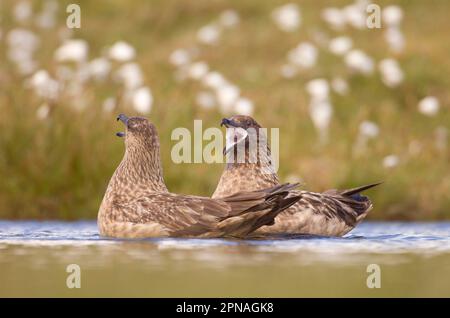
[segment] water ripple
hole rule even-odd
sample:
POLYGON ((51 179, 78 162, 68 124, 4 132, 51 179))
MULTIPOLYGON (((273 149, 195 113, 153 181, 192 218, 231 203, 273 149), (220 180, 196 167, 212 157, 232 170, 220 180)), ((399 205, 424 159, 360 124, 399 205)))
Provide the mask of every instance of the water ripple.
MULTIPOLYGON (((172 238, 160 239, 135 240, 130 241, 155 246, 159 250, 201 250, 219 248, 246 247, 258 252, 276 252, 285 253, 308 252, 332 255, 342 254, 373 253, 410 253, 427 254, 450 253, 450 222, 423 223, 381 222, 365 222, 348 235, 342 238, 334 238, 299 235, 293 235, 279 236, 255 240, 196 239, 176 239, 172 238)), ((122 240, 103 238, 99 236, 95 221, 62 222, 50 221, 41 222, 31 221, 0 221, 0 249, 6 245, 43 246, 88 246, 126 244, 131 240, 122 240)))

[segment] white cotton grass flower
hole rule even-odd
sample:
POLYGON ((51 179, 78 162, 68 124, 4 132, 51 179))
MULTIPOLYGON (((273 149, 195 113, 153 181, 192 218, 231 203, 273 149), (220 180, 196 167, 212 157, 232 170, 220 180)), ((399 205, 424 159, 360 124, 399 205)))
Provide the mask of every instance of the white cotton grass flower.
POLYGON ((40 120, 44 120, 49 117, 50 111, 50 107, 47 103, 43 103, 43 104, 39 106, 39 107, 36 111, 36 117, 40 120))
POLYGON ((26 29, 20 28, 16 28, 9 31, 7 35, 7 43, 10 49, 16 49, 24 51, 32 52, 36 50, 40 42, 39 37, 32 32, 26 29))
POLYGON ((418 108, 421 113, 428 116, 435 116, 439 112, 440 106, 439 100, 436 97, 432 96, 427 96, 420 101, 418 105, 418 108))
POLYGON ((349 5, 343 8, 343 14, 345 18, 347 24, 357 29, 362 29, 366 28, 366 14, 364 6, 356 3, 356 4, 349 5))
POLYGON ((346 17, 343 11, 344 10, 342 10, 338 8, 330 7, 322 10, 321 15, 322 19, 334 30, 341 30, 345 27, 346 23, 346 17))
POLYGON ((405 39, 403 34, 399 28, 395 27, 389 27, 384 31, 384 36, 385 40, 388 45, 390 50, 395 53, 399 53, 402 52, 405 46, 405 39))
POLYGON ((333 113, 333 108, 329 100, 329 86, 328 81, 324 79, 319 78, 309 81, 306 85, 306 89, 309 94, 311 98, 309 106, 309 114, 313 123, 315 128, 319 135, 319 139, 321 143, 326 143, 328 140, 328 129, 333 113))
POLYGON ((216 95, 220 110, 221 110, 222 114, 228 114, 232 112, 233 108, 233 106, 240 96, 240 90, 237 86, 230 84, 218 88, 217 92, 216 90, 216 95))
POLYGON ((359 155, 365 153, 367 150, 368 143, 370 139, 374 139, 379 135, 380 131, 380 130, 377 124, 371 121, 366 120, 366 121, 361 122, 359 126, 359 133, 357 137, 356 141, 353 147, 353 150, 355 155, 359 155))
POLYGON ((400 67, 398 62, 394 59, 384 59, 379 62, 379 63, 378 67, 381 74, 381 77, 383 82, 386 86, 391 87, 391 88, 396 87, 403 82, 404 76, 403 72, 400 67))
POLYGON ((58 10, 59 5, 58 4, 57 0, 48 0, 44 2, 42 10, 36 17, 36 23, 38 27, 45 29, 49 29, 55 27, 56 23, 56 17, 58 10))
POLYGON ((33 73, 38 67, 37 62, 33 58, 34 53, 38 47, 40 42, 39 38, 32 32, 26 29, 22 28, 14 28, 7 33, 6 39, 8 48, 7 51, 7 56, 10 61, 14 63, 18 72, 22 75, 29 75, 33 73))
POLYGON ((377 124, 371 121, 364 121, 360 124, 359 129, 359 131, 362 136, 365 136, 369 138, 374 138, 378 136, 379 134, 379 128, 377 124))
POLYGON ((208 73, 209 69, 209 67, 207 63, 200 61, 192 64, 188 66, 187 73, 189 77, 195 80, 200 80, 208 73))
POLYGON ((239 97, 241 98, 238 98, 234 105, 234 112, 237 114, 241 115, 252 116, 254 112, 254 104, 250 99, 243 97, 239 97))
POLYGON ((10 61, 15 62, 13 63, 19 64, 23 62, 30 61, 33 59, 33 51, 22 50, 22 49, 13 47, 8 50, 7 55, 10 61))
POLYGON ((79 63, 84 62, 87 58, 89 49, 88 44, 85 40, 77 39, 71 39, 73 40, 68 40, 64 42, 61 46, 57 48, 54 54, 56 61, 61 62, 74 62, 79 63))
POLYGON ((89 76, 99 81, 104 80, 107 78, 111 70, 111 63, 108 59, 101 57, 93 60, 89 62, 88 67, 89 76))
POLYGON ((132 95, 132 104, 134 109, 138 112, 142 114, 147 114, 151 111, 153 103, 153 96, 150 89, 147 87, 142 87, 135 90, 132 95))
POLYGON ((200 43, 208 45, 213 45, 217 43, 219 39, 221 34, 221 30, 220 29, 217 25, 213 24, 209 24, 209 25, 204 26, 197 31, 197 38, 200 43))
POLYGON ((60 86, 58 82, 52 78, 46 70, 40 70, 35 73, 32 76, 28 81, 28 84, 33 90, 36 95, 42 98, 52 100, 56 99, 58 95, 60 90, 60 86))
POLYGON ((115 98, 113 97, 109 97, 105 99, 102 104, 102 110, 107 113, 111 113, 115 110, 116 106, 117 103, 115 98))
POLYGON ((300 27, 301 21, 301 15, 300 10, 297 4, 292 3, 288 3, 273 10, 271 15, 273 20, 279 29, 286 32, 291 32, 296 31, 300 27))
POLYGON ((216 90, 220 89, 220 88, 229 84, 228 82, 222 74, 216 71, 211 71, 204 75, 202 79, 202 84, 206 87, 216 90))
POLYGON ((382 11, 382 22, 389 26, 399 26, 403 18, 403 11, 401 7, 397 5, 391 5, 384 7, 382 11))
POLYGON ((203 92, 199 92, 196 97, 196 104, 202 108, 208 110, 214 108, 216 105, 216 100, 215 96, 212 92, 206 91, 201 91, 203 92))
POLYGON ((135 89, 143 85, 143 75, 141 70, 138 64, 130 62, 122 65, 114 74, 114 79, 118 82, 122 83, 126 89, 130 90, 135 89))
POLYGON ((331 83, 331 87, 335 93, 336 92, 338 94, 343 96, 348 94, 349 90, 349 86, 348 82, 344 79, 340 77, 336 77, 332 79, 331 83))
POLYGON ((329 96, 329 85, 327 80, 320 78, 309 81, 306 85, 306 89, 307 91, 310 95, 313 100, 327 100, 329 96))
POLYGON ((229 9, 222 12, 219 17, 219 24, 225 28, 230 28, 234 27, 240 23, 240 20, 239 15, 235 10, 229 9))
POLYGON ((295 77, 298 73, 298 67, 297 67, 294 65, 287 63, 289 64, 285 64, 280 67, 280 73, 283 78, 285 78, 289 79, 295 77))
POLYGON ((331 104, 328 100, 318 100, 312 99, 309 108, 309 113, 312 121, 319 135, 319 139, 322 144, 326 143, 328 140, 328 130, 331 120, 333 113, 333 108, 331 104))
POLYGON ((351 38, 347 36, 338 36, 340 37, 333 38, 329 43, 328 47, 330 51, 331 52, 336 55, 343 55, 347 53, 352 47, 353 46, 353 42, 351 38))
POLYGON ((374 62, 372 58, 362 51, 357 49, 355 49, 348 52, 345 56, 345 63, 349 69, 361 74, 368 75, 372 74, 374 69, 374 62))
POLYGON ((293 49, 288 52, 288 59, 289 63, 297 66, 302 69, 307 69, 312 67, 316 65, 318 55, 318 51, 316 47, 312 44, 308 42, 303 42, 293 49))
POLYGON ((400 160, 398 156, 393 154, 386 156, 383 159, 382 164, 384 168, 388 169, 395 168, 400 162, 400 160))
POLYGON ((136 54, 134 47, 130 45, 130 44, 124 41, 118 41, 111 46, 108 51, 109 58, 118 62, 127 62, 132 60, 135 58, 136 54))
POLYGON ((32 11, 32 6, 30 2, 30 1, 25 0, 21 0, 15 5, 13 9, 13 13, 14 19, 18 22, 25 22, 31 18, 33 12, 32 11))
POLYGON ((173 51, 170 56, 169 58, 169 62, 173 65, 178 67, 189 64, 191 61, 191 54, 185 49, 178 49, 174 51, 173 51))

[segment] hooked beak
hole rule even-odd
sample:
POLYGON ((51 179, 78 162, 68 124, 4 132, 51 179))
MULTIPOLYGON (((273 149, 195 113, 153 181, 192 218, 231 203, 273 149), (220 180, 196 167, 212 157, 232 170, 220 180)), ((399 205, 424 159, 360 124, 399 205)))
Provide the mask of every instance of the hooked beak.
MULTIPOLYGON (((117 121, 121 120, 120 121, 124 124, 125 124, 126 127, 127 125, 127 123, 129 118, 124 114, 120 114, 119 116, 118 114, 117 121)), ((120 137, 124 137, 125 136, 125 132, 118 132, 117 131, 116 136, 120 137)))
POLYGON ((231 119, 225 118, 223 118, 220 124, 220 126, 225 126, 226 128, 233 127, 239 127, 239 125, 231 119))
POLYGON ((124 114, 119 114, 117 118, 117 121, 119 121, 119 120, 126 125, 127 125, 127 123, 129 118, 124 114))

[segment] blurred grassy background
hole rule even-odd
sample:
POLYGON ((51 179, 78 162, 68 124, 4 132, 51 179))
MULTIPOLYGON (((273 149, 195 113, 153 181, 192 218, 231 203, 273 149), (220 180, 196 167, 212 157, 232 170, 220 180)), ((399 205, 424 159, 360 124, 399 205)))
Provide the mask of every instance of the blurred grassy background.
MULTIPOLYGON (((444 0, 430 0, 376 1, 381 6, 392 3, 401 5, 405 13, 402 29, 406 38, 406 49, 397 58, 405 74, 405 82, 395 90, 385 87, 377 74, 371 77, 347 76, 351 92, 346 96, 333 95, 334 115, 330 129, 331 141, 323 147, 317 144, 317 135, 308 114, 308 97, 303 85, 311 79, 345 73, 345 66, 341 59, 324 50, 320 50, 317 66, 290 80, 281 77, 279 71, 288 51, 302 41, 311 41, 311 34, 320 29, 331 37, 342 34, 329 29, 320 17, 320 11, 328 5, 343 6, 351 1, 298 1, 302 12, 302 25, 298 32, 284 33, 277 29, 270 18, 271 10, 286 2, 253 0, 239 1, 213 0, 180 1, 170 0, 140 1, 77 1, 81 7, 82 28, 74 31, 73 38, 85 39, 89 44, 89 59, 100 56, 104 47, 123 39, 137 49, 136 61, 142 68, 155 100, 149 116, 160 132, 165 179, 170 191, 203 195, 212 194, 223 168, 222 164, 174 164, 170 158, 170 149, 176 143, 170 140, 172 130, 177 127, 193 128, 193 119, 203 119, 203 127, 217 127, 223 115, 217 110, 205 110, 196 105, 195 98, 200 86, 196 81, 176 82, 173 68, 167 58, 176 49, 196 45, 195 36, 198 29, 213 20, 225 9, 235 9, 242 19, 237 28, 225 31, 216 47, 201 46, 200 58, 240 87, 243 94, 255 102, 255 118, 265 127, 280 127, 280 175, 284 178, 293 174, 300 176, 309 190, 320 191, 330 188, 351 187, 384 179, 384 186, 370 192, 375 207, 370 219, 435 220, 450 219, 450 151, 437 151, 434 146, 434 128, 444 125, 449 128, 450 80, 450 41, 448 37, 450 1, 444 0), (355 158, 352 151, 362 120, 372 120, 380 126, 380 137, 370 141, 369 151, 355 158), (417 111, 417 102, 430 93, 441 101, 442 109, 438 116, 428 118, 417 111), (382 164, 383 157, 395 153, 401 160, 398 166, 387 170, 382 164), (420 143, 423 150, 412 155, 408 150, 411 142, 420 143)), ((118 87, 113 82, 87 84, 78 98, 86 106, 80 111, 68 106, 71 97, 63 96, 52 104, 50 116, 44 120, 36 119, 36 110, 43 103, 24 87, 24 77, 17 74, 7 60, 4 39, 8 30, 16 26, 10 14, 14 1, 2 1, 1 7, 0 88, 0 218, 51 218, 66 219, 95 218, 107 183, 123 154, 123 142, 113 134, 123 128, 115 121, 115 115, 122 111, 132 115, 137 113, 123 105, 111 113, 103 112, 101 104, 106 97, 118 95, 118 87)), ((355 46, 364 50, 377 60, 390 56, 380 30, 356 30, 349 28, 344 33, 354 39, 355 46)), ((41 43, 36 55, 42 69, 55 70, 53 53, 60 43, 56 34, 58 30, 42 30, 29 25, 40 37, 41 43)), ((65 7, 70 1, 59 1, 59 26, 64 29, 65 7)), ((37 1, 32 4, 38 8, 42 2, 37 1)))

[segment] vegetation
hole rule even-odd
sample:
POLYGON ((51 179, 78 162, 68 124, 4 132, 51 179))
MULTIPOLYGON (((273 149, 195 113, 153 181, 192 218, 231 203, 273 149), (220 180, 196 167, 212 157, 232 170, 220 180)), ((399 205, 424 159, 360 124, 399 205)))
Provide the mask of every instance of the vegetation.
MULTIPOLYGON (((448 38, 450 1, 396 0, 405 14, 401 27, 406 39, 406 47, 400 55, 389 53, 383 37, 383 29, 359 30, 348 28, 340 32, 331 30, 319 16, 328 1, 307 0, 299 2, 303 23, 297 32, 280 32, 270 18, 272 10, 285 2, 250 0, 243 1, 209 0, 184 1, 166 0, 144 1, 79 1, 82 17, 82 27, 74 31, 72 38, 83 39, 89 43, 89 60, 104 54, 104 48, 120 40, 130 43, 136 50, 136 61, 143 70, 145 82, 151 89, 154 101, 149 117, 159 130, 166 184, 172 192, 209 195, 213 192, 223 168, 222 164, 174 164, 170 158, 172 130, 177 127, 193 128, 193 119, 203 119, 203 127, 218 127, 223 114, 216 108, 208 110, 196 105, 196 94, 202 90, 199 82, 187 80, 180 82, 175 79, 175 68, 169 62, 170 53, 179 48, 200 47, 198 57, 238 86, 243 94, 254 102, 256 120, 266 127, 280 127, 280 175, 286 180, 297 174, 305 183, 305 188, 314 191, 355 186, 383 180, 385 185, 368 192, 375 204, 370 219, 434 220, 450 218, 450 148, 436 149, 435 130, 437 126, 450 127, 450 81, 450 42, 448 38), (313 37, 319 31, 331 37, 343 34, 353 37, 354 46, 362 49, 378 61, 387 57, 396 57, 406 77, 400 87, 388 88, 382 82, 377 71, 371 76, 353 75, 348 73, 342 59, 320 47, 317 65, 291 79, 282 78, 279 71, 288 51, 303 41, 314 42, 313 37), (304 85, 314 78, 330 78, 337 75, 345 77, 350 87, 349 95, 331 94, 334 113, 330 126, 330 141, 321 145, 309 115, 309 98, 304 85), (222 33, 220 40, 214 47, 196 43, 197 30, 217 18, 222 11, 232 8, 241 16, 239 25, 222 33), (367 150, 357 156, 353 150, 363 120, 373 121, 379 126, 380 134, 369 141, 367 150), (417 111, 418 102, 427 95, 436 96, 442 104, 438 116, 428 117, 417 111), (383 158, 393 154, 399 157, 399 164, 390 168, 383 166, 383 158)), ((120 86, 110 78, 103 82, 87 81, 77 95, 65 93, 50 102, 36 96, 26 83, 29 76, 18 74, 8 56, 6 43, 8 31, 19 26, 10 13, 16 1, 3 1, 1 10, 0 77, 0 218, 65 219, 95 218, 107 183, 123 154, 123 141, 113 134, 123 128, 114 120, 118 113, 139 114, 126 103, 121 103, 111 112, 103 111, 102 103, 111 95, 119 100, 124 96, 120 86), (50 113, 40 120, 36 113, 43 103, 48 103, 50 113)), ((23 26, 39 35, 40 45, 35 55, 40 67, 53 74, 58 70, 53 53, 60 44, 59 35, 65 27, 65 4, 63 0, 59 2, 57 27, 44 30, 24 21, 23 26)), ((334 5, 343 6, 351 1, 335 1, 334 5)), ((32 8, 38 10, 43 2, 35 1, 32 8)), ((388 1, 377 1, 382 7, 388 1)))

